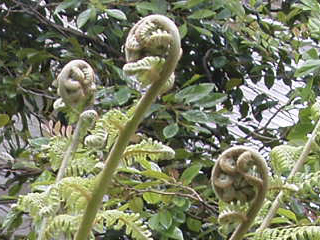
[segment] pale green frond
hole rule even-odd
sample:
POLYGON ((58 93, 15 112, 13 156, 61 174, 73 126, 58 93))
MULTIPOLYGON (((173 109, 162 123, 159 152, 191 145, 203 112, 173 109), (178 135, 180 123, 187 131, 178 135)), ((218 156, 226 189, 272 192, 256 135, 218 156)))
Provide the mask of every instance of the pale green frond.
POLYGON ((108 151, 115 141, 115 140, 119 134, 119 131, 121 131, 130 118, 127 115, 118 109, 111 109, 111 110, 104 114, 96 123, 94 129, 90 131, 92 133, 86 138, 85 142, 88 146, 95 145, 96 148, 105 147, 108 151), (100 144, 98 143, 100 140, 100 144))
POLYGON ((107 133, 104 129, 100 129, 98 128, 91 132, 92 134, 87 136, 85 139, 84 143, 88 148, 97 149, 101 149, 105 146, 108 134, 107 133))
POLYGON ((67 166, 65 175, 68 176, 82 176, 87 175, 94 172, 96 164, 99 162, 99 159, 88 151, 85 151, 80 153, 76 153, 72 159, 71 160, 69 165, 67 166))
POLYGON ((98 225, 94 227, 99 229, 99 226, 104 225, 107 227, 111 227, 114 229, 118 230, 123 228, 124 226, 126 229, 126 234, 132 237, 132 239, 141 240, 152 240, 151 236, 152 234, 151 233, 141 219, 139 215, 140 214, 132 213, 127 213, 117 210, 108 210, 100 213, 98 213, 96 220, 96 225, 98 225))
POLYGON ((302 226, 298 227, 278 228, 264 230, 262 233, 256 233, 256 235, 252 238, 249 239, 252 240, 316 240, 320 239, 320 226, 302 226))
POLYGON ((144 161, 148 159, 153 160, 151 161, 167 160, 174 158, 175 154, 175 151, 171 148, 157 141, 153 141, 150 137, 149 139, 145 139, 141 141, 141 143, 133 145, 128 146, 125 151, 123 155, 123 159, 127 161, 129 165, 130 164, 135 161, 139 162, 144 161))
POLYGON ((135 75, 137 79, 141 84, 142 88, 152 83, 154 80, 159 78, 159 75, 158 75, 162 68, 165 62, 165 59, 159 57, 149 56, 135 62, 131 62, 124 65, 123 70, 126 74, 130 76, 135 75))
POLYGON ((46 191, 41 193, 30 193, 26 195, 20 195, 16 206, 21 211, 29 213, 32 218, 37 222, 41 220, 44 217, 50 216, 50 215, 54 214, 55 210, 59 207, 60 203, 60 199, 58 195, 54 193, 49 195, 46 191))
POLYGON ((67 138, 59 136, 55 136, 51 138, 49 144, 47 145, 43 145, 42 147, 43 151, 41 155, 42 156, 49 159, 51 166, 51 168, 55 171, 57 171, 59 168, 61 164, 63 157, 68 146, 68 144, 69 140, 67 138))
POLYGON ((278 175, 287 176, 290 172, 295 163, 299 157, 302 151, 302 147, 296 147, 288 145, 280 145, 273 148, 270 153, 271 163, 273 168, 278 175))
POLYGON ((94 183, 94 179, 89 178, 73 177, 65 177, 67 178, 63 178, 60 182, 55 184, 52 191, 56 191, 61 197, 62 201, 66 202, 65 203, 65 207, 71 212, 76 213, 80 211, 86 207, 88 201, 91 196, 91 192, 90 189, 92 189, 94 183))
POLYGON ((320 191, 317 189, 319 189, 320 175, 320 171, 317 172, 308 174, 301 174, 299 180, 296 180, 297 183, 299 183, 299 189, 300 187, 299 194, 299 195, 303 195, 305 194, 309 195, 310 194, 314 196, 320 196, 318 195, 320 191))
MULTIPOLYGON (((45 231, 45 239, 43 240, 59 239, 72 240, 77 230, 81 220, 82 216, 83 215, 76 215, 74 216, 65 214, 61 214, 54 217, 50 222, 47 227, 45 231)), ((89 239, 91 240, 95 239, 92 233, 89 239)))

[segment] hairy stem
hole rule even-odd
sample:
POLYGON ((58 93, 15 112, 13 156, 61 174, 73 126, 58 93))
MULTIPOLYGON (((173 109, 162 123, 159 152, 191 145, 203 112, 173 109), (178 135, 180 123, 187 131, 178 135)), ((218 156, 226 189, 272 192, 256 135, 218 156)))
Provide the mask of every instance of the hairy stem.
MULTIPOLYGON (((303 167, 304 163, 308 156, 311 150, 311 146, 315 139, 316 135, 320 128, 320 119, 319 119, 312 133, 304 147, 302 152, 298 160, 295 164, 293 168, 288 177, 288 179, 290 179, 303 167)), ((284 190, 280 191, 273 203, 267 215, 258 230, 258 231, 262 231, 267 228, 270 224, 271 221, 275 215, 280 206, 280 204, 284 195, 284 190)))
POLYGON ((122 155, 131 137, 135 132, 143 118, 145 114, 158 95, 162 87, 173 72, 176 66, 180 56, 180 39, 179 32, 174 23, 163 16, 159 15, 154 15, 147 17, 151 20, 155 20, 165 27, 165 29, 173 36, 173 41, 170 47, 169 54, 157 81, 154 81, 143 97, 142 97, 137 106, 134 114, 131 120, 129 120, 122 131, 120 131, 118 138, 114 145, 105 162, 105 165, 98 177, 98 181, 93 190, 92 197, 87 206, 79 229, 75 237, 75 240, 87 240, 97 213, 104 195, 110 186, 113 175, 119 164, 122 155))
MULTIPOLYGON (((88 110, 80 115, 79 120, 77 123, 70 145, 68 147, 61 164, 55 181, 57 183, 64 177, 66 169, 68 165, 68 163, 73 156, 76 151, 80 141, 87 129, 89 124, 91 125, 91 123, 88 123, 88 120, 85 115, 87 113, 90 111, 95 115, 96 114, 94 111, 88 110)), ((43 240, 47 223, 47 217, 42 220, 41 226, 37 240, 43 240)), ((50 193, 50 187, 46 192, 50 193)))

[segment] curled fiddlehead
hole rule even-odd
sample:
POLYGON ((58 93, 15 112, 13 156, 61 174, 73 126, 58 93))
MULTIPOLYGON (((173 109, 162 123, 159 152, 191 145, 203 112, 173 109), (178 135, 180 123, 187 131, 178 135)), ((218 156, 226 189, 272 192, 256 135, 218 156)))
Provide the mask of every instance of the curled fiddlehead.
POLYGON ((89 105, 91 105, 94 99, 94 94, 96 89, 94 72, 92 68, 89 64, 82 60, 74 60, 65 65, 60 73, 57 78, 56 84, 58 88, 58 94, 61 96, 62 100, 60 99, 56 105, 59 106, 63 105, 63 103, 81 112, 89 105))
POLYGON ((248 229, 262 206, 268 187, 268 169, 264 159, 259 153, 246 147, 238 146, 229 149, 222 153, 222 154, 218 159, 212 172, 211 182, 216 194, 222 201, 233 204, 238 203, 249 204, 249 209, 245 212, 238 212, 232 211, 224 213, 219 217, 220 222, 229 222, 230 219, 234 219, 240 221, 240 223, 229 240, 240 240, 248 229))
MULTIPOLYGON (((142 76, 147 76, 146 83, 151 83, 137 104, 131 117, 120 129, 119 134, 109 153, 102 171, 100 172, 97 183, 95 186, 90 200, 85 211, 80 227, 76 235, 75 240, 86 240, 94 222, 102 200, 105 193, 110 187, 112 177, 118 166, 125 150, 131 138, 134 134, 148 109, 156 98, 174 82, 170 78, 176 67, 181 54, 181 48, 179 31, 175 24, 167 17, 159 15, 152 15, 144 18, 137 23, 130 31, 125 46, 126 58, 128 62, 126 68, 131 69, 138 66, 129 64, 135 64, 146 57, 164 58, 164 60, 156 61, 149 66, 151 67, 146 67, 142 76)), ((138 72, 132 72, 141 82, 138 72)))
MULTIPOLYGON (((160 75, 159 75, 162 70, 167 58, 169 54, 169 51, 174 40, 174 38, 157 17, 159 15, 153 15, 139 21, 131 30, 126 41, 125 46, 126 59, 128 63, 124 65, 123 69, 126 74, 130 76, 135 76, 140 83, 142 87, 146 87, 159 79, 160 75)), ((160 94, 165 92, 171 88, 174 82, 174 74, 173 72, 167 81, 166 81, 161 89, 160 94)), ((181 53, 181 48, 180 50, 179 57, 181 53)))

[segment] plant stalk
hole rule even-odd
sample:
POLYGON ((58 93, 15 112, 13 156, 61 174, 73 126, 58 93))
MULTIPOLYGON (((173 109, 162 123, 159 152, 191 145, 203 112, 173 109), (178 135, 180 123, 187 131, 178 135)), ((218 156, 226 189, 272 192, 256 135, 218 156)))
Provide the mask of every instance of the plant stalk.
MULTIPOLYGON (((72 137, 71 143, 70 143, 64 156, 57 175, 55 182, 57 183, 64 177, 67 166, 69 161, 73 156, 76 151, 83 133, 87 126, 86 122, 82 116, 80 114, 79 120, 76 125, 76 127, 74 133, 72 137)), ((39 233, 37 240, 43 240, 47 223, 47 217, 45 217, 42 221, 39 233)), ((50 188, 48 188, 47 192, 50 193, 50 188)))
MULTIPOLYGON (((295 164, 293 168, 288 177, 288 179, 290 179, 303 167, 304 163, 308 156, 311 150, 312 143, 314 142, 316 135, 320 128, 320 119, 318 119, 315 128, 314 128, 312 133, 304 147, 302 152, 298 160, 295 164)), ((271 221, 275 215, 280 206, 280 204, 284 195, 284 191, 282 190, 281 190, 274 201, 267 215, 261 225, 257 231, 261 231, 261 232, 269 226, 271 221)))
POLYGON ((81 225, 76 234, 75 240, 87 240, 93 224, 94 220, 102 201, 104 194, 106 193, 110 186, 112 178, 120 162, 123 153, 128 144, 131 137, 136 131, 146 112, 155 100, 163 86, 173 72, 180 57, 180 38, 178 29, 172 21, 168 21, 166 17, 159 15, 153 15, 148 18, 157 21, 166 28, 173 37, 173 41, 171 46, 170 51, 162 70, 159 75, 159 79, 153 82, 147 92, 140 100, 135 110, 133 117, 127 122, 122 131, 120 131, 119 135, 114 145, 105 162, 104 168, 98 176, 98 180, 93 190, 92 197, 88 204, 82 219, 81 225))

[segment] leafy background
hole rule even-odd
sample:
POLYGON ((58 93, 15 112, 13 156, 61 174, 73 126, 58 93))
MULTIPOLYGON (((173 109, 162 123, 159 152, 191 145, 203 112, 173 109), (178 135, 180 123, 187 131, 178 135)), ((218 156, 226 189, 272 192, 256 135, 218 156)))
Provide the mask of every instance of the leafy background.
MULTIPOLYGON (((162 170, 172 180, 169 184, 164 177, 150 176, 144 189, 119 185, 114 194, 119 202, 126 204, 131 211, 150 217, 150 228, 163 238, 182 239, 222 239, 217 229, 218 204, 209 183, 212 167, 217 156, 228 147, 237 144, 253 145, 267 156, 271 148, 289 142, 297 146, 302 145, 313 126, 310 116, 311 104, 315 102, 319 89, 319 66, 318 42, 320 38, 320 6, 316 0, 286 1, 193 0, 181 1, 153 0, 149 1, 77 0, 55 1, 10 0, 0 2, 0 105, 0 143, 4 146, 0 159, 2 180, 0 187, 7 192, 0 199, 0 204, 14 203, 22 187, 31 183, 45 170, 53 171, 40 161, 30 148, 31 126, 35 122, 50 126, 59 132, 62 127, 51 122, 68 125, 65 115, 53 111, 52 104, 57 94, 51 84, 63 66, 72 59, 84 59, 95 69, 99 87, 94 108, 101 114, 114 107, 130 107, 140 93, 121 70, 124 63, 123 45, 129 30, 141 17, 151 14, 163 14, 173 19, 180 30, 183 54, 176 71, 176 82, 172 90, 161 97, 151 108, 139 131, 163 142, 176 150, 176 159, 159 163, 162 170), (284 127, 270 124, 275 119, 280 120, 283 112, 299 114, 284 127), (269 94, 274 88, 287 89, 285 101, 279 101, 269 94), (250 98, 246 97, 246 87, 264 86, 265 91, 258 91, 250 98), (147 188, 159 184, 159 191, 149 192, 147 188)), ((310 196, 301 200, 294 199, 294 205, 288 206, 300 220, 315 220, 320 208, 310 206, 310 196)), ((123 232, 106 231, 105 236, 115 234, 114 240, 123 232)), ((320 202, 311 197, 311 202, 317 206, 320 202)), ((17 226, 13 224, 9 230, 7 236, 17 226)), ((44 126, 36 130, 43 135, 44 126)), ((320 168, 315 163, 312 168, 320 168)))

